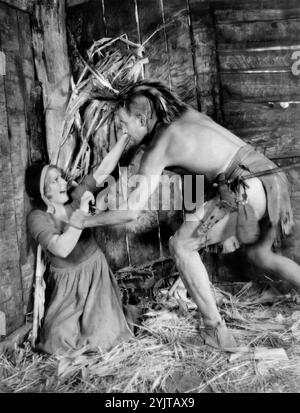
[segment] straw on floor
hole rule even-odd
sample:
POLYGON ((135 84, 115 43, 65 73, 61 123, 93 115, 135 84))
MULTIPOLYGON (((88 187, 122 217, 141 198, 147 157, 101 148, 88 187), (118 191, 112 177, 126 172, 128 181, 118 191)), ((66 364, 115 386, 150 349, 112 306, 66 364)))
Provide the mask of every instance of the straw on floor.
POLYGON ((232 330, 242 350, 246 346, 250 346, 252 352, 232 354, 224 353, 204 345, 199 335, 201 324, 194 306, 179 305, 180 298, 168 295, 164 289, 160 290, 155 302, 149 302, 147 312, 135 338, 126 343, 120 344, 107 353, 99 352, 93 355, 78 354, 72 358, 41 355, 32 352, 28 341, 23 347, 7 352, 0 357, 0 392, 7 392, 137 392, 201 392, 300 392, 300 306, 296 303, 292 294, 278 295, 268 291, 262 291, 250 282, 235 296, 217 289, 215 291, 221 306, 221 313, 232 330))

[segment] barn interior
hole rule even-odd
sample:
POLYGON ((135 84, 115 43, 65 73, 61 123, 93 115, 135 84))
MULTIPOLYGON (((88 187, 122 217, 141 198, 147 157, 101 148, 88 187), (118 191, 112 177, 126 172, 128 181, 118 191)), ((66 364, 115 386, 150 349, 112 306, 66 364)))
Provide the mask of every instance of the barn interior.
MULTIPOLYGON (((241 345, 252 344, 252 356, 241 354, 229 357, 215 352, 198 343, 195 322, 195 307, 180 284, 173 288, 179 275, 169 252, 168 241, 184 220, 183 212, 175 209, 147 212, 136 224, 95 229, 96 238, 119 282, 124 302, 149 308, 138 341, 114 349, 107 357, 101 354, 91 359, 79 354, 77 361, 35 355, 25 340, 32 327, 36 256, 36 247, 28 232, 26 218, 31 206, 24 187, 25 169, 33 162, 43 160, 47 162, 57 156, 58 161, 71 169, 78 160, 82 163, 100 161, 115 143, 115 134, 103 127, 102 133, 92 133, 80 143, 74 129, 74 119, 70 119, 70 101, 81 106, 79 88, 84 75, 94 77, 98 50, 118 52, 124 61, 133 57, 139 68, 137 77, 162 81, 185 102, 214 119, 280 166, 284 166, 291 186, 291 198, 295 223, 294 232, 277 247, 280 253, 300 263, 300 171, 299 167, 300 153, 299 127, 300 113, 300 4, 295 0, 0 0, 0 140, 1 144, 0 299, 0 344, 3 391, 112 392, 299 392, 300 335, 300 306, 289 284, 265 274, 247 260, 242 250, 227 254, 203 252, 202 256, 224 317, 235 327, 241 345), (139 364, 134 355, 139 353, 143 355, 139 364), (30 373, 25 380, 26 367, 30 373)), ((139 170, 140 154, 131 160, 121 159, 119 167, 128 166, 132 174, 139 170)), ((113 60, 102 71, 103 75, 109 73, 113 60)))

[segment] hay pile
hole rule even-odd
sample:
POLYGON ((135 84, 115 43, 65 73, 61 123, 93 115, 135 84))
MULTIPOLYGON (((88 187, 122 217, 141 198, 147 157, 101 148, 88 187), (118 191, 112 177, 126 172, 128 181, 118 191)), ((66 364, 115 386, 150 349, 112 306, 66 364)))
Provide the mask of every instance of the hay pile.
POLYGON ((295 303, 292 295, 277 295, 270 291, 263 291, 249 283, 235 296, 215 289, 222 314, 233 331, 240 346, 250 346, 254 350, 249 353, 227 354, 204 346, 198 332, 198 317, 193 305, 189 306, 180 305, 179 297, 169 297, 162 288, 156 302, 150 302, 142 324, 135 339, 119 345, 106 354, 99 353, 91 356, 79 355, 73 359, 34 354, 26 342, 23 348, 17 348, 2 355, 0 359, 0 392, 107 392, 138 392, 283 392, 300 392, 300 306, 295 303))

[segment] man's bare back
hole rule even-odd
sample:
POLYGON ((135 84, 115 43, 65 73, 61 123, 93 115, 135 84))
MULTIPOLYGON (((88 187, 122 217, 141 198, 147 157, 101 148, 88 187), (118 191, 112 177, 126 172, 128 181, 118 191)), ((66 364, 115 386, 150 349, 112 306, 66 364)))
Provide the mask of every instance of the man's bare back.
POLYGON ((213 181, 219 173, 224 171, 240 147, 244 146, 245 142, 215 122, 207 116, 192 109, 190 109, 170 125, 162 128, 158 127, 152 143, 145 151, 145 157, 147 162, 151 163, 154 157, 159 153, 165 168, 181 173, 185 172, 199 174, 204 174, 209 181, 213 181))

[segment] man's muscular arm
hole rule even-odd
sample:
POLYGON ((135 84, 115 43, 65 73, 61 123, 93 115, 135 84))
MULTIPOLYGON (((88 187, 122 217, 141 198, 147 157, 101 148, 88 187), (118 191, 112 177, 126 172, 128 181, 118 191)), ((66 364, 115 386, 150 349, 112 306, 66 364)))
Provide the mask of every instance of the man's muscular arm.
POLYGON ((118 210, 104 212, 98 215, 85 217, 79 217, 79 213, 74 213, 70 221, 77 226, 88 227, 123 224, 137 219, 147 204, 148 199, 155 190, 158 187, 161 175, 165 166, 165 156, 163 151, 158 147, 157 147, 145 153, 142 159, 139 174, 140 175, 145 178, 140 180, 137 187, 132 191, 128 198, 129 199, 122 204, 118 210))

